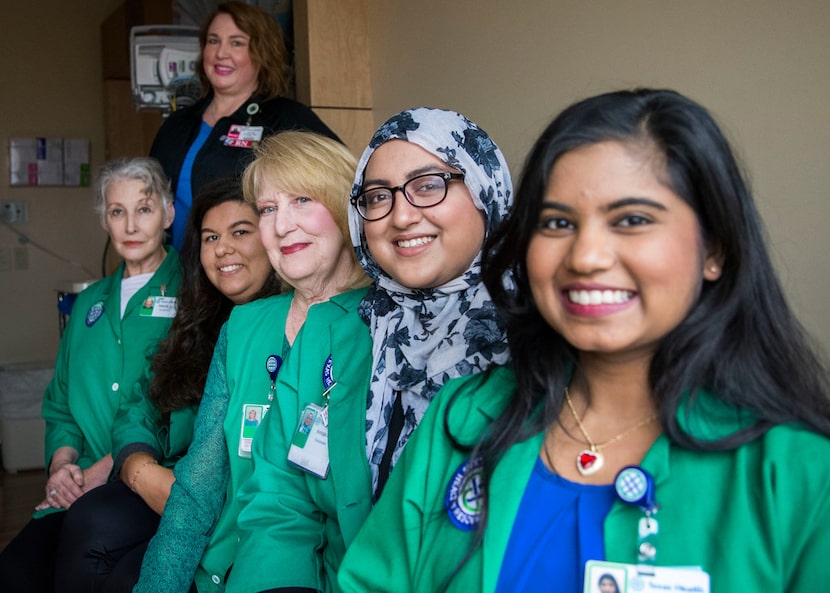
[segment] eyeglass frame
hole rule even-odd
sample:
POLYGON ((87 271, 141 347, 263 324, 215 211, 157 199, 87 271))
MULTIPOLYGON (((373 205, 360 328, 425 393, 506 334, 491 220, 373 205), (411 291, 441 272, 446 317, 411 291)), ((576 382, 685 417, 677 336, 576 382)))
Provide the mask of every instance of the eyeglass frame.
POLYGON ((410 178, 402 184, 394 187, 382 186, 373 187, 362 191, 357 195, 352 197, 350 201, 352 205, 364 221, 371 222, 382 220, 394 211, 396 195, 399 190, 403 194, 406 201, 414 207, 422 209, 436 206, 444 201, 448 194, 450 181, 455 180, 463 181, 465 178, 465 173, 458 173, 447 171, 438 171, 426 173, 410 178), (436 202, 427 206, 423 206, 413 203, 404 188, 414 181, 429 176, 436 176, 444 179, 444 195, 436 202), (389 190, 391 197, 391 205, 388 212, 378 218, 368 218, 361 211, 357 204, 358 200, 368 192, 382 189, 389 190))

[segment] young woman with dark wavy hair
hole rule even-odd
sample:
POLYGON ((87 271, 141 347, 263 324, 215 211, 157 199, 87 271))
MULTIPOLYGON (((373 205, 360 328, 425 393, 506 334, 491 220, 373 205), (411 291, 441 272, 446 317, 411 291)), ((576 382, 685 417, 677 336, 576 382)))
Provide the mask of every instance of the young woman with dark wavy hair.
POLYGON ((339 578, 344 591, 578 591, 611 568, 664 586, 716 593, 744 590, 804 593, 825 587, 830 539, 830 410, 826 371, 787 303, 768 254, 760 218, 731 148, 708 111, 672 90, 634 90, 599 95, 570 106, 549 125, 530 152, 510 217, 489 242, 483 277, 507 322, 512 365, 447 384, 399 463, 381 499, 346 555, 339 578), (515 277, 517 291, 504 288, 505 274, 515 277))

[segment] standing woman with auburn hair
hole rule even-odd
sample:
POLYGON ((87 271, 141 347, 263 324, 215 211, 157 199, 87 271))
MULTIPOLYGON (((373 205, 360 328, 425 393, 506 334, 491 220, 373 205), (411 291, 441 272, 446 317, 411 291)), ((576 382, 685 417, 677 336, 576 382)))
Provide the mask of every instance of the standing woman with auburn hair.
POLYGON ((199 38, 201 51, 197 66, 204 96, 194 104, 170 114, 154 139, 150 154, 159 160, 172 183, 178 215, 172 230, 173 245, 180 249, 183 241, 184 225, 192 199, 208 181, 225 177, 240 177, 245 167, 253 158, 253 148, 266 137, 283 130, 308 130, 336 139, 336 135, 306 106, 284 96, 290 77, 287 52, 280 27, 274 18, 263 9, 237 0, 217 4, 201 28, 199 38))
POLYGON ((672 591, 802 593, 826 590, 830 549, 830 402, 826 371, 788 305, 767 252, 760 217, 730 147, 711 115, 702 106, 672 91, 640 89, 591 97, 568 108, 549 125, 530 152, 511 214, 485 250, 484 279, 507 321, 512 365, 448 384, 405 452, 382 497, 346 555, 338 580, 345 591, 490 591, 520 593, 543 590, 590 591, 602 574, 626 575, 620 589, 672 591), (504 274, 516 276, 517 292, 504 290, 504 274))

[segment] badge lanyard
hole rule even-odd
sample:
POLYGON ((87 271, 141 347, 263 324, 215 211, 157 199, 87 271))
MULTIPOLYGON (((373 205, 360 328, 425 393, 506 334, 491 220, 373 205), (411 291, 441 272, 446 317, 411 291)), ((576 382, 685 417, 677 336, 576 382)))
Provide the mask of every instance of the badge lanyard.
POLYGON ((322 414, 322 418, 324 426, 328 426, 328 413, 330 394, 331 390, 336 386, 337 382, 333 379, 332 368, 332 358, 329 354, 324 364, 322 372, 322 380, 324 389, 322 396, 324 403, 322 414))
POLYGON ((265 366, 270 380, 270 385, 268 395, 268 401, 273 401, 276 389, 276 379, 283 362, 281 357, 275 354, 272 354, 267 357, 265 366))
POLYGON ((685 591, 699 593, 711 593, 711 577, 701 566, 657 566, 658 538, 659 525, 655 516, 660 508, 655 499, 655 482, 650 474, 638 466, 633 465, 625 467, 617 474, 614 485, 617 496, 625 503, 640 509, 644 515, 639 519, 637 542, 638 564, 630 564, 592 560, 586 561, 584 591, 594 591, 597 582, 607 578, 626 583, 626 588, 617 590, 638 591, 685 591))
POLYGON ((655 486, 653 477, 639 466, 626 466, 617 474, 614 484, 617 496, 625 503, 641 509, 643 514, 638 523, 638 536, 637 543, 638 559, 641 564, 652 566, 656 563, 657 555, 657 540, 659 525, 655 516, 658 510, 658 506, 655 500, 655 486))
POLYGON ((256 103, 252 103, 246 108, 246 112, 248 116, 246 123, 246 127, 251 125, 253 115, 259 112, 259 105, 256 103))
POLYGON ((238 448, 238 456, 245 458, 251 458, 251 454, 253 439, 260 424, 268 412, 276 391, 276 380, 283 361, 279 355, 271 354, 266 357, 265 366, 270 382, 267 398, 268 403, 244 403, 242 407, 241 427, 238 448))
POLYGON ((659 526, 655 516, 659 508, 654 495, 655 489, 653 477, 640 466, 630 465, 621 469, 614 481, 614 487, 620 500, 640 509, 643 513, 637 526, 637 565, 590 560, 585 565, 585 592, 597 581, 598 576, 600 580, 608 574, 614 574, 624 578, 628 591, 694 591, 698 593, 711 593, 711 576, 700 566, 657 566, 657 539, 659 526))

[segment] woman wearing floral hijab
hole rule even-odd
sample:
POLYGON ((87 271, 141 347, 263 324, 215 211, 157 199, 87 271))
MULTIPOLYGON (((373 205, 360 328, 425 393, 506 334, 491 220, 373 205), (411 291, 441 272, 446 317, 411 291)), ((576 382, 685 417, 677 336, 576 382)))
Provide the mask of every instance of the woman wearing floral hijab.
POLYGON ((280 397, 262 423, 253 445, 254 475, 241 489, 240 545, 227 590, 253 592, 285 588, 295 591, 337 591, 336 575, 342 556, 380 493, 397 458, 440 387, 449 379, 479 372, 508 360, 504 322, 498 315, 480 278, 481 248, 486 237, 502 222, 512 201, 512 182, 502 153, 482 129, 456 112, 421 107, 396 114, 378 129, 359 162, 351 198, 350 229, 358 260, 374 283, 352 307, 332 301, 313 307, 278 380, 280 397), (315 320, 334 316, 315 313, 340 306, 342 316, 324 325, 315 320), (312 432, 299 430, 309 409, 318 413, 312 432), (348 352, 333 345, 341 343, 348 336, 348 352))

